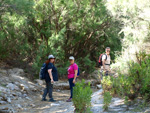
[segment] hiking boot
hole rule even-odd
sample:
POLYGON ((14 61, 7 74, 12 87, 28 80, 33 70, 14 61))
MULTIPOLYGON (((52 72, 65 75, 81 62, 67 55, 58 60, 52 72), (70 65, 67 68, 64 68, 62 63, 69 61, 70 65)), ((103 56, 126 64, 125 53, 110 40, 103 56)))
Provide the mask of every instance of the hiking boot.
POLYGON ((72 102, 72 98, 70 98, 65 102, 72 102))
POLYGON ((48 100, 44 98, 43 97, 41 101, 46 101, 48 100))
POLYGON ((52 97, 50 100, 49 98, 49 102, 56 102, 56 99, 55 101, 52 97))

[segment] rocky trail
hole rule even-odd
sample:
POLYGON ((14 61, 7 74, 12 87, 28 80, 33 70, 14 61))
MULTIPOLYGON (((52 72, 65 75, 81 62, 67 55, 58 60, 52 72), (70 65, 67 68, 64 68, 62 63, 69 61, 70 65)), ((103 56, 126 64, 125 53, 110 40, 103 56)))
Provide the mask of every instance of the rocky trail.
MULTIPOLYGON (((59 81, 59 82, 54 84, 54 91, 53 95, 56 100, 58 100, 54 103, 48 102, 42 102, 41 99, 42 92, 44 87, 43 82, 44 81, 38 80, 38 79, 33 82, 32 82, 24 76, 25 74, 23 70, 18 68, 14 68, 12 69, 0 69, 0 113, 73 113, 74 111, 74 107, 72 102, 68 103, 65 101, 68 99, 69 95, 69 86, 67 82, 63 81, 59 81)), ((102 91, 100 84, 96 86, 100 89, 95 89, 93 90, 94 92, 92 96, 91 102, 92 106, 91 107, 91 111, 94 113, 100 113, 104 112, 103 109, 103 94, 102 96, 103 89, 102 91)), ((126 112, 129 113, 133 112, 134 106, 128 107, 124 104, 124 100, 117 98, 113 98, 111 103, 107 112, 112 113, 122 113, 126 112)), ((92 80, 87 80, 86 82, 92 81, 92 84, 95 85, 97 84, 97 81, 94 82, 93 78, 92 80)), ((149 113, 150 109, 148 108, 143 111, 144 112, 149 113)))

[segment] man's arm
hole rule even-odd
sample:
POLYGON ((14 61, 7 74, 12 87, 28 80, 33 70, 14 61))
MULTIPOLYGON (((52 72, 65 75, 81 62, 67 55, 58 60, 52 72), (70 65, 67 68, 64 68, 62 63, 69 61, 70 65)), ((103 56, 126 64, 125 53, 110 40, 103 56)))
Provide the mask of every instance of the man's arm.
POLYGON ((104 72, 106 70, 105 67, 105 60, 102 61, 103 68, 104 72))

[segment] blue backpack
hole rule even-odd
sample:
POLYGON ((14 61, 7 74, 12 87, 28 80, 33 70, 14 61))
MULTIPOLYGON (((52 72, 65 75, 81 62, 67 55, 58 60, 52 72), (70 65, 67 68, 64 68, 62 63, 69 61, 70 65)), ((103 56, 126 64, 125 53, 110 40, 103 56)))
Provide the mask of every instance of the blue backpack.
POLYGON ((78 66, 78 71, 77 76, 81 75, 80 74, 80 71, 78 66))
POLYGON ((39 79, 43 80, 44 79, 45 79, 47 68, 47 67, 46 63, 44 63, 41 68, 40 71, 39 75, 39 79))
MULTIPOLYGON (((77 76, 81 75, 80 74, 80 71, 78 66, 78 71, 77 76)), ((74 65, 73 63, 73 67, 74 69, 74 65)))

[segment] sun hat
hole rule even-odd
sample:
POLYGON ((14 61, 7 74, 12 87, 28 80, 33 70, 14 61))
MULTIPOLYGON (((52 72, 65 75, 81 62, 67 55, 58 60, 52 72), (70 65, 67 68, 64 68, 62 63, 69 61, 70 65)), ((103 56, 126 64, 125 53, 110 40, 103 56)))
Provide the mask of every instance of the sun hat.
POLYGON ((74 60, 75 59, 72 55, 71 57, 70 55, 69 60, 74 60))
POLYGON ((53 55, 49 55, 48 58, 48 59, 55 58, 53 55))

